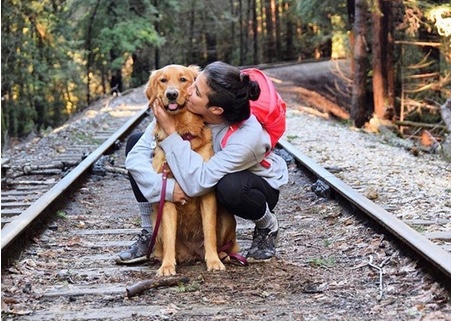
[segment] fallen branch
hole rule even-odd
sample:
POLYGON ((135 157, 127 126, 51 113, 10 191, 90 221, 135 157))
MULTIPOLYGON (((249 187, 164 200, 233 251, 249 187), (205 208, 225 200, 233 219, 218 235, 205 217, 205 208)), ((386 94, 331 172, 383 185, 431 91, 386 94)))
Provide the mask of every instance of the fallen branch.
POLYGON ((320 117, 325 119, 329 119, 329 115, 330 114, 321 112, 316 109, 308 107, 302 106, 297 109, 300 111, 302 111, 309 114, 320 117))
POLYGON ((140 282, 126 288, 127 296, 129 298, 135 296, 144 291, 154 288, 162 287, 167 286, 174 286, 180 284, 185 284, 190 280, 186 277, 182 276, 183 277, 158 277, 140 282))
POLYGON ((431 124, 419 122, 407 121, 395 121, 394 123, 399 126, 408 126, 433 129, 445 130, 445 126, 444 126, 437 124, 431 124))
POLYGON ((307 104, 315 108, 324 113, 329 113, 341 119, 346 120, 350 119, 349 113, 339 106, 330 101, 319 94, 313 91, 311 91, 301 87, 298 87, 292 90, 301 95, 303 101, 307 104))

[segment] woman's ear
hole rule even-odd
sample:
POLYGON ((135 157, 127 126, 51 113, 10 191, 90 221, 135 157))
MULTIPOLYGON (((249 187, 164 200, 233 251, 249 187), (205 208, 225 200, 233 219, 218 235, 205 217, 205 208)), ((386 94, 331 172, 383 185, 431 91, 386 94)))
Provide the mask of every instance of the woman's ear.
POLYGON ((223 114, 224 111, 222 107, 214 106, 210 106, 209 109, 211 112, 212 113, 219 116, 219 115, 223 114))

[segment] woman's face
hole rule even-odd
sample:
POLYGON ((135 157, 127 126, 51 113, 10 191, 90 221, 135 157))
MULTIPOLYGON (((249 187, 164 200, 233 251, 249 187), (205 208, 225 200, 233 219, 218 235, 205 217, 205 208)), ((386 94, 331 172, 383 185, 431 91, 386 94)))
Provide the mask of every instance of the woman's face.
POLYGON ((207 93, 210 90, 206 82, 206 78, 204 74, 200 73, 192 85, 188 89, 188 93, 190 97, 187 104, 187 109, 191 112, 200 115, 204 116, 208 111, 207 107, 208 101, 207 93))
POLYGON ((211 89, 207 84, 205 75, 202 73, 198 75, 198 76, 192 85, 188 89, 188 93, 190 97, 187 103, 187 110, 193 113, 201 116, 206 123, 211 124, 216 124, 220 123, 224 121, 223 115, 223 108, 214 106, 207 107, 209 100, 207 95, 211 89))

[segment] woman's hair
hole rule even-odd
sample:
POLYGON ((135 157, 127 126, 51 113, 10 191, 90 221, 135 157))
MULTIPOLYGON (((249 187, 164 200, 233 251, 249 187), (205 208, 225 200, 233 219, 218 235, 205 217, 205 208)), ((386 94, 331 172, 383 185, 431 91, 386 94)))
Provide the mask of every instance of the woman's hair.
POLYGON ((232 123, 240 122, 249 118, 250 114, 250 107, 249 100, 257 100, 260 94, 260 88, 257 82, 250 79, 249 75, 241 73, 239 69, 223 62, 217 61, 208 65, 204 68, 203 73, 206 77, 206 82, 210 89, 207 95, 209 102, 207 107, 216 106, 223 108, 223 115, 225 119, 232 123))

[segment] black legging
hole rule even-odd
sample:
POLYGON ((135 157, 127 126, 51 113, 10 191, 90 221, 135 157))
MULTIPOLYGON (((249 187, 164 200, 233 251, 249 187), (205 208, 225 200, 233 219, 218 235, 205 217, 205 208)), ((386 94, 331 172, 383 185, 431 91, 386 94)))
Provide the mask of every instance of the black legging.
MULTIPOLYGON (((266 210, 266 202, 271 210, 277 205, 279 197, 279 190, 274 189, 262 178, 249 171, 241 171, 235 173, 229 174, 223 177, 218 183, 216 187, 216 195, 219 203, 232 213, 242 218, 252 220, 256 220, 262 217, 266 210)), ((140 191, 138 186, 129 172, 129 177, 132 189, 138 202, 147 202, 147 200, 140 191)), ((129 152, 143 134, 142 131, 131 135, 127 141, 125 153, 129 152)))
MULTIPOLYGON (((143 195, 138 186, 136 182, 129 172, 128 171, 128 175, 133 192, 137 201, 140 202, 148 202, 146 198, 143 195)), ((125 155, 127 156, 129 152, 141 137, 144 133, 145 132, 138 132, 132 134, 127 141, 125 151, 125 155)))

